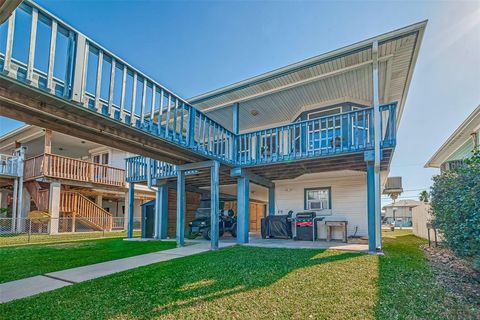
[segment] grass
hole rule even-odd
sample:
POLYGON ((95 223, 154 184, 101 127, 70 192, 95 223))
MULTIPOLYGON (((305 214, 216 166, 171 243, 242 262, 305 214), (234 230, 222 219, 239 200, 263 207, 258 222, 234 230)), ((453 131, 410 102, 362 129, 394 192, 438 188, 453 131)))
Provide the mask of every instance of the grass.
POLYGON ((7 319, 28 319, 32 318, 65 319, 217 319, 221 318, 238 319, 421 319, 470 318, 436 283, 422 252, 418 247, 425 242, 407 233, 397 232, 385 236, 385 257, 327 250, 291 249, 276 249, 245 247, 235 247, 167 261, 78 284, 40 295, 0 305, 0 314, 7 319))
POLYGON ((143 242, 135 241, 125 241, 119 238, 112 238, 110 239, 105 239, 48 244, 10 247, 6 247, 0 248, 0 283, 56 271, 112 260, 146 253, 174 248, 175 242, 167 242, 147 241, 143 242))
MULTIPOLYGON (((101 232, 86 232, 70 233, 53 235, 43 234, 32 234, 30 237, 26 234, 20 234, 4 235, 0 236, 0 247, 9 246, 16 246, 24 244, 26 245, 44 243, 51 243, 72 241, 81 240, 95 239, 110 238, 125 238, 127 234, 126 231, 113 231, 104 233, 100 231, 101 232)), ((135 231, 133 236, 140 236, 140 231, 135 231)))

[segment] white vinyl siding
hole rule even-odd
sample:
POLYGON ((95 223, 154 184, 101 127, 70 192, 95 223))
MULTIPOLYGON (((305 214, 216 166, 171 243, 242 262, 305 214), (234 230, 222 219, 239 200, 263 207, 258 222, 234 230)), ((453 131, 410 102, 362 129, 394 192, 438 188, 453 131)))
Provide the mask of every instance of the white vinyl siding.
POLYGON ((358 227, 357 236, 367 236, 367 183, 366 174, 361 172, 355 172, 345 171, 333 173, 329 175, 315 174, 308 174, 296 179, 275 181, 276 189, 276 214, 286 214, 290 210, 297 212, 305 211, 304 206, 304 197, 306 188, 317 188, 321 186, 327 186, 331 188, 331 210, 323 210, 321 214, 326 216, 327 220, 344 219, 348 221, 348 236, 354 235, 356 227, 358 227))

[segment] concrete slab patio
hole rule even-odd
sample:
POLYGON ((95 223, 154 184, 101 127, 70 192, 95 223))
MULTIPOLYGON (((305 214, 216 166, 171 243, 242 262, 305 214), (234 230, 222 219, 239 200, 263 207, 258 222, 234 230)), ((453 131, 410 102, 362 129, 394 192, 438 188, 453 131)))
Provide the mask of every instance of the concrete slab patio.
MULTIPOLYGON (((64 270, 0 284, 0 303, 6 302, 27 297, 77 283, 124 271, 151 264, 200 253, 205 252, 210 250, 210 242, 201 242, 199 243, 193 243, 183 247, 151 253, 95 264, 64 270)), ((223 248, 235 245, 235 242, 221 242, 219 247, 223 248)))

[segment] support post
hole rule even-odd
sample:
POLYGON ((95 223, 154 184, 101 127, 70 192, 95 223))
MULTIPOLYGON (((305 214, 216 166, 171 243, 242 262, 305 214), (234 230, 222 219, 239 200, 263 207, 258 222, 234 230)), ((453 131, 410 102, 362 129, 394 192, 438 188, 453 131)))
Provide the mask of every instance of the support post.
POLYGON ((49 192, 49 212, 51 220, 49 234, 57 234, 59 231, 60 206, 61 188, 61 184, 58 182, 51 182, 49 192))
POLYGON ((268 215, 275 215, 275 186, 268 188, 268 215))
POLYGON ((101 195, 96 195, 95 198, 95 202, 98 206, 103 207, 103 196, 101 195))
POLYGON ((374 151, 375 149, 374 158, 374 197, 375 219, 376 239, 375 241, 377 249, 381 249, 382 244, 381 237, 381 209, 380 176, 380 172, 381 168, 380 164, 382 151, 380 146, 381 138, 381 119, 379 91, 379 76, 378 53, 378 42, 376 39, 372 45, 373 75, 372 73, 373 86, 374 128, 374 151))
POLYGON ((128 215, 128 220, 127 237, 129 238, 133 238, 134 220, 134 196, 135 192, 134 183, 129 183, 128 196, 128 205, 127 209, 128 215))
POLYGON ((367 164, 367 208, 368 242, 369 252, 376 252, 376 239, 375 214, 375 195, 374 172, 374 162, 370 161, 367 164))
POLYGON ((155 219, 154 238, 159 240, 167 238, 168 222, 168 186, 165 184, 158 187, 156 194, 155 209, 155 219))
POLYGON ((19 178, 18 177, 14 179, 13 191, 13 195, 12 214, 11 231, 13 234, 16 230, 16 226, 18 210, 17 200, 18 198, 18 182, 19 178))
POLYGON ((17 212, 16 216, 17 222, 15 223, 17 232, 23 232, 24 224, 20 224, 22 220, 29 212, 24 213, 24 202, 27 203, 28 201, 28 212, 30 209, 30 198, 24 199, 24 190, 23 182, 24 168, 24 164, 25 152, 26 148, 20 146, 15 153, 17 157, 17 166, 18 186, 18 190, 17 199, 18 197, 17 206, 17 212))
POLYGON ((237 181, 237 242, 240 244, 244 244, 249 242, 249 180, 248 176, 240 176, 237 181))
POLYGON ((185 171, 179 169, 177 176, 177 208, 176 231, 176 242, 178 248, 184 246, 184 240, 185 218, 185 171))
POLYGON ((218 249, 219 237, 219 171, 220 165, 218 161, 214 161, 214 163, 211 169, 211 249, 213 250, 218 249))
POLYGON ((51 144, 52 136, 52 130, 48 129, 45 129, 44 142, 44 153, 51 154, 52 150, 51 144))

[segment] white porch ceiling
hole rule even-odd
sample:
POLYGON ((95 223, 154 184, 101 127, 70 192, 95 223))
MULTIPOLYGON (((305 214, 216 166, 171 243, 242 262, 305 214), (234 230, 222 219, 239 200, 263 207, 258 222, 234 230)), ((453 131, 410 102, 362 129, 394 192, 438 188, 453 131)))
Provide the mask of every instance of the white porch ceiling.
POLYGON ((401 29, 322 55, 207 93, 188 99, 192 104, 205 112, 213 119, 220 122, 228 129, 232 129, 232 104, 238 102, 240 106, 240 130, 245 131, 271 125, 275 123, 289 123, 303 110, 349 101, 372 105, 372 40, 379 39, 379 62, 380 102, 385 103, 395 101, 399 102, 399 116, 401 115, 404 102, 426 22, 417 24, 401 29))

